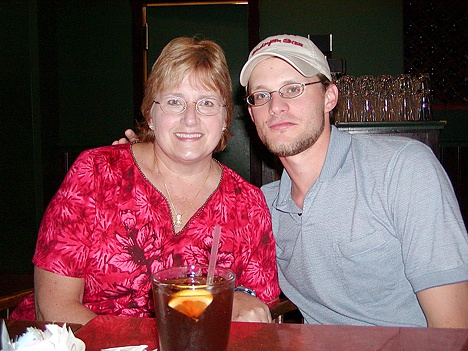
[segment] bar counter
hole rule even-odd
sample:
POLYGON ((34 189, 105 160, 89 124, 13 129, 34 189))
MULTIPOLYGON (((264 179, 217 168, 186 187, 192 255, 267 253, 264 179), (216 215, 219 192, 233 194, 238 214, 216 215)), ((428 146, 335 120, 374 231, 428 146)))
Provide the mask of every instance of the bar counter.
MULTIPOLYGON (((420 351, 468 351, 468 329, 444 329, 422 328, 336 326, 294 324, 258 323, 247 323, 233 322, 232 326, 228 351, 322 351, 344 350, 351 351, 368 351, 372 350, 389 351, 415 350, 420 351)), ((154 319, 146 318, 99 316, 82 327, 74 326, 75 335, 86 343, 86 351, 99 351, 103 348, 147 344, 149 351, 158 348, 156 323, 154 319)), ((29 325, 40 322, 26 322, 8 321, 7 325, 14 325, 16 329, 22 323, 29 325)))

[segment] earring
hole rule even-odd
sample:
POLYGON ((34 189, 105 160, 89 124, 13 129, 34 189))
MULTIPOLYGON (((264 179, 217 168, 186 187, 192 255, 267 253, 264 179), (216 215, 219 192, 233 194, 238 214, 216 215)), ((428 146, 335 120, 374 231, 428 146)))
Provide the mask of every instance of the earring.
POLYGON ((222 127, 222 131, 223 133, 226 129, 226 127, 222 127))
POLYGON ((151 130, 154 130, 154 128, 153 124, 150 124, 148 125, 151 130))

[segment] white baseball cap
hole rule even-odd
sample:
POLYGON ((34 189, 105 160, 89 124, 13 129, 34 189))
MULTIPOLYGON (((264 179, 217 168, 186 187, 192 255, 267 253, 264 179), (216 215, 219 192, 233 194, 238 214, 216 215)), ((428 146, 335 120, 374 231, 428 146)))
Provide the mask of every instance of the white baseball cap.
POLYGON ((262 61, 270 57, 277 57, 282 59, 289 63, 305 77, 311 77, 321 73, 327 77, 331 82, 332 78, 326 57, 310 39, 301 36, 289 35, 280 35, 270 36, 259 43, 251 52, 247 61, 243 67, 240 76, 240 82, 242 86, 246 87, 251 74, 256 65, 262 61))

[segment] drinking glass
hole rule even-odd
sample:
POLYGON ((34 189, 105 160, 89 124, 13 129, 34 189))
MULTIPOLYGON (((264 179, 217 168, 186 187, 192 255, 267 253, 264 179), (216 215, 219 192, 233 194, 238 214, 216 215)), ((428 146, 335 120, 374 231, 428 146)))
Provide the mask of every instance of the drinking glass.
POLYGON ((360 91, 361 115, 360 122, 376 121, 377 118, 375 109, 376 101, 376 93, 374 84, 375 80, 373 76, 364 75, 364 76, 359 77, 358 82, 360 91))
POLYGON ((412 81, 411 76, 407 74, 403 74, 396 77, 396 81, 395 82, 398 87, 398 93, 397 97, 399 106, 398 113, 399 117, 398 118, 399 121, 411 121, 415 120, 414 113, 414 105, 413 98, 412 81))
POLYGON ((230 332, 235 274, 228 269, 215 267, 213 284, 209 285, 205 282, 209 266, 184 266, 182 267, 174 267, 162 270, 152 275, 152 285, 160 351, 223 351, 227 348, 230 332))
POLYGON ((425 121, 432 120, 431 101, 431 94, 429 86, 429 74, 421 74, 414 77, 415 83, 412 85, 416 88, 414 93, 417 103, 417 112, 418 120, 425 121))
POLYGON ((381 75, 376 77, 375 90, 376 94, 375 99, 376 112, 377 120, 385 122, 392 121, 394 117, 394 113, 393 100, 390 88, 392 77, 388 75, 381 75))
POLYGON ((357 120, 355 113, 356 94, 354 88, 355 80, 355 76, 344 75, 338 79, 335 83, 339 89, 338 102, 335 111, 335 122, 353 122, 357 120))

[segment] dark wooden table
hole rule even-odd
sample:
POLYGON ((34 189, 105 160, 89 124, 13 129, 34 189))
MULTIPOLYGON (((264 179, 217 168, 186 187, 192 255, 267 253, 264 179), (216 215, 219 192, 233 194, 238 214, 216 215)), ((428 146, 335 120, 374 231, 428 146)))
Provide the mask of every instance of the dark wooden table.
MULTIPOLYGON (((468 329, 438 329, 416 328, 380 327, 324 326, 293 324, 239 323, 233 322, 231 329, 231 333, 228 351, 279 351, 342 350, 355 351, 380 350, 384 351, 419 350, 438 351, 442 350, 457 351, 468 351, 468 329)), ((154 319, 142 318, 99 316, 78 330, 76 336, 85 342, 87 351, 99 351, 103 348, 147 344, 150 351, 158 347, 156 323, 154 319)))
MULTIPOLYGON (((357 351, 368 351, 372 350, 387 351, 468 351, 468 329, 440 329, 418 328, 380 327, 325 326, 294 324, 239 323, 235 321, 232 325, 228 351, 332 351, 336 350, 357 351)), ((99 351, 103 348, 147 344, 149 351, 154 350, 158 345, 155 319, 145 318, 102 316, 98 316, 86 325, 71 325, 76 336, 85 342, 87 351, 99 351)), ((9 321, 8 325, 12 337, 16 331, 25 330, 27 326, 43 327, 44 322, 24 321, 9 321)))

